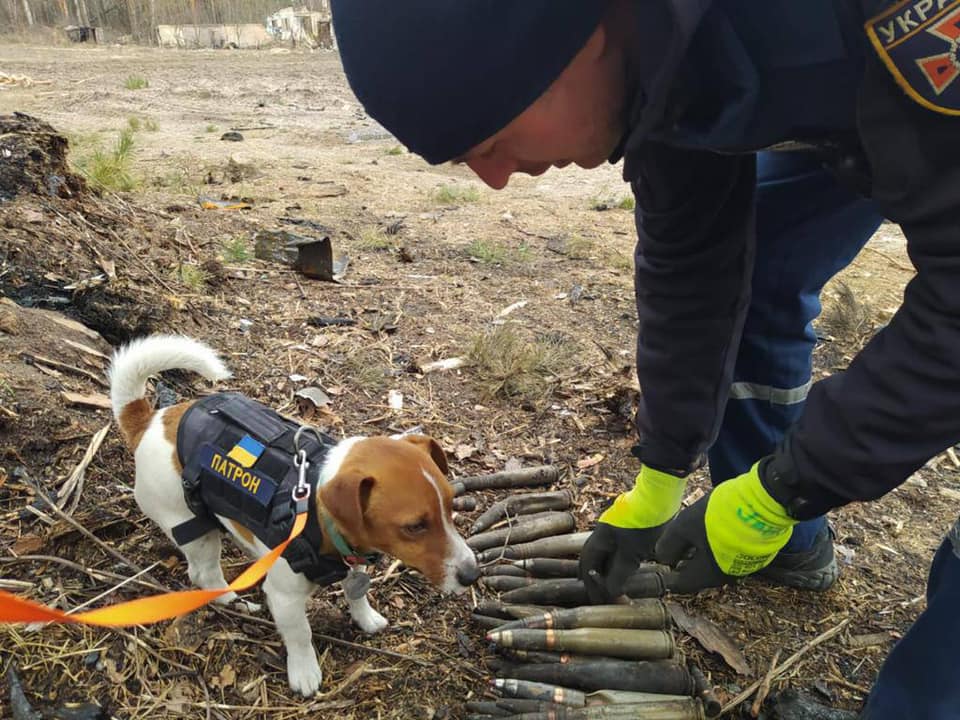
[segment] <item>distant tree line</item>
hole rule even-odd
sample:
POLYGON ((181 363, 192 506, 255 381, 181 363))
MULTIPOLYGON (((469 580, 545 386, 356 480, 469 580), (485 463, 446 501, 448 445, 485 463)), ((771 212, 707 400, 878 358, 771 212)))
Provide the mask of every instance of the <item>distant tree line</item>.
POLYGON ((0 0, 0 30, 26 30, 34 26, 62 27, 68 25, 95 26, 105 28, 118 35, 130 35, 138 41, 152 42, 155 35, 153 28, 159 24, 223 24, 262 23, 268 15, 284 7, 292 5, 320 11, 327 10, 328 0, 56 0, 0 0))

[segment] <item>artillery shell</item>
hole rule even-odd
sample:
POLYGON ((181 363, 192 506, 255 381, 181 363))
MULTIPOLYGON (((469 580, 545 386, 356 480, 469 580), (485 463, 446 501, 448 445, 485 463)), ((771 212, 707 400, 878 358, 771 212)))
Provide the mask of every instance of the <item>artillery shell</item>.
POLYGON ((509 515, 522 515, 549 510, 564 510, 569 508, 573 502, 569 491, 559 491, 555 492, 514 495, 495 503, 478 518, 470 529, 472 535, 483 531, 509 515))
POLYGON ((588 627, 565 630, 537 630, 523 629, 490 631, 487 636, 488 640, 503 646, 523 649, 564 651, 586 654, 601 654, 625 659, 644 660, 670 658, 676 648, 671 634, 663 630, 619 629, 588 627))
POLYGON ((578 576, 579 560, 574 560, 551 558, 532 558, 512 561, 512 565, 538 578, 575 578, 578 576))
MULTIPOLYGON (((502 549, 503 557, 507 559, 521 559, 541 557, 561 558, 578 557, 591 532, 582 532, 555 536, 509 546, 502 549)), ((492 548, 478 554, 478 562, 487 562, 501 557, 501 548, 492 548)))
POLYGON ((601 690, 587 695, 587 706, 614 704, 633 704, 671 700, 681 700, 690 699, 685 696, 655 693, 622 691, 614 690, 601 690))
POLYGON ((508 670, 513 679, 551 684, 589 692, 600 690, 615 690, 688 696, 693 694, 694 682, 686 668, 678 663, 667 661, 639 661, 629 662, 620 660, 610 661, 599 660, 594 662, 586 662, 571 664, 550 663, 544 664, 515 665, 508 670))
POLYGON ((511 565, 499 564, 497 565, 492 565, 481 568, 481 575, 485 577, 494 576, 531 577, 524 569, 511 565))
MULTIPOLYGON (((522 650, 518 649, 498 648, 505 657, 519 662, 530 663, 550 663, 573 664, 588 662, 607 661, 619 661, 621 659, 604 656, 580 655, 576 654, 545 651, 522 650)), ((503 629, 501 625, 498 629, 503 629)))
POLYGON ((557 466, 545 465, 508 472, 495 473, 487 475, 462 478, 452 484, 455 495, 460 495, 467 491, 487 489, 546 486, 558 481, 561 472, 557 466))
POLYGON ((452 510, 457 511, 471 512, 477 509, 477 501, 476 497, 470 496, 461 496, 453 498, 452 505, 452 510))
POLYGON ((501 708, 517 714, 524 713, 555 711, 559 709, 566 709, 565 706, 554 703, 531 699, 523 698, 502 698, 496 701, 496 705, 501 708))
POLYGON ((576 522, 574 516, 568 512, 552 512, 527 520, 522 520, 509 526, 470 537, 466 541, 469 547, 476 551, 480 551, 492 548, 500 548, 507 542, 521 543, 568 533, 574 529, 576 522))
POLYGON ((469 701, 465 703, 465 711, 481 716, 492 716, 499 717, 508 716, 515 713, 507 709, 498 706, 497 702, 489 701, 469 701))
POLYGON ((635 720, 640 717, 646 720, 705 720, 702 707, 699 701, 693 698, 678 699, 626 704, 614 704, 593 706, 566 712, 563 716, 557 715, 557 720, 635 720))
POLYGON ((497 601, 480 601, 473 610, 474 614, 485 615, 491 617, 502 618, 505 622, 514 620, 533 615, 539 615, 550 611, 554 608, 547 606, 525 605, 513 604, 508 605, 497 601))
MULTIPOLYGON (((589 601, 586 591, 582 582, 577 579, 563 579, 545 580, 506 593, 501 597, 504 602, 526 604, 548 604, 569 607, 588 605, 589 601)), ((664 585, 661 576, 656 573, 639 573, 628 579, 625 586, 625 593, 632 598, 655 598, 662 597, 664 593, 664 585)))
POLYGON ((663 629, 668 625, 669 615, 665 606, 659 599, 641 599, 626 605, 614 605, 588 606, 556 611, 538 616, 533 616, 507 623, 500 630, 517 629, 568 629, 589 627, 604 628, 663 629))
POLYGON ((498 592, 504 592, 513 590, 531 585, 535 582, 532 578, 501 575, 486 576, 481 580, 484 586, 498 592))
POLYGON ((689 670, 694 682, 695 690, 694 694, 700 699, 703 705, 705 715, 709 718, 717 717, 721 713, 722 706, 713 689, 707 681, 701 669, 696 664, 690 663, 689 670))
POLYGON ((577 707, 584 707, 586 700, 585 694, 579 691, 554 685, 509 678, 498 678, 493 681, 494 687, 498 689, 505 697, 524 698, 577 707))

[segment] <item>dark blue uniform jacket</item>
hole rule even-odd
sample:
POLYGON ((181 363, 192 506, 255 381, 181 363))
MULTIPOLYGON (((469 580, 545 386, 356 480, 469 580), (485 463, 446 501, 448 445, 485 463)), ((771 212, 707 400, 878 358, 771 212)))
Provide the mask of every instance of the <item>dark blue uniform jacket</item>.
POLYGON ((630 132, 623 145, 624 173, 637 197, 636 297, 639 317, 638 370, 643 395, 638 421, 644 463, 682 473, 694 468, 719 431, 749 297, 754 241, 755 150, 797 141, 819 148, 825 160, 860 157, 865 177, 850 178, 870 190, 886 217, 902 225, 917 274, 907 287, 902 308, 843 372, 815 384, 800 422, 769 463, 777 479, 771 491, 799 520, 856 499, 876 498, 897 485, 932 456, 960 440, 960 119, 924 108, 900 89, 868 40, 863 23, 892 3, 876 0, 653 0, 636 4, 641 36, 633 63, 639 80, 630 112, 630 132))

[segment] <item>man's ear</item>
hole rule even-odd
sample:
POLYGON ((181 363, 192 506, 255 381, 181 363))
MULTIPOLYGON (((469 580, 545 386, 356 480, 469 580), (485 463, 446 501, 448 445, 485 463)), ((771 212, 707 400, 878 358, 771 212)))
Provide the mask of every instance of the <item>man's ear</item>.
POLYGON ((354 542, 366 537, 365 516, 375 479, 359 472, 348 471, 336 475, 321 486, 319 493, 321 503, 347 537, 354 542))
POLYGON ((431 457, 434 462, 446 477, 450 474, 446 456, 443 450, 437 441, 430 436, 414 434, 402 436, 401 440, 413 444, 431 457))

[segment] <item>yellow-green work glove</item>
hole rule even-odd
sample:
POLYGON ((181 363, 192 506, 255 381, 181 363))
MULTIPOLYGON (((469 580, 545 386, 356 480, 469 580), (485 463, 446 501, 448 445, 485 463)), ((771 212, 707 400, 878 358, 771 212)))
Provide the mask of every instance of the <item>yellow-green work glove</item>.
POLYGON ((675 592, 692 592, 729 583, 736 578, 752 574, 767 566, 790 539, 795 522, 783 507, 773 499, 764 487, 759 474, 760 463, 756 463, 747 473, 720 484, 698 502, 682 511, 664 530, 656 545, 656 560, 675 568, 677 572, 671 587, 675 592))
POLYGON ((687 480, 643 465, 633 489, 618 496, 614 502, 600 517, 596 527, 582 550, 578 572, 592 603, 606 603, 622 594, 625 582, 637 569, 641 561, 653 559, 656 544, 666 524, 679 510, 687 480))

